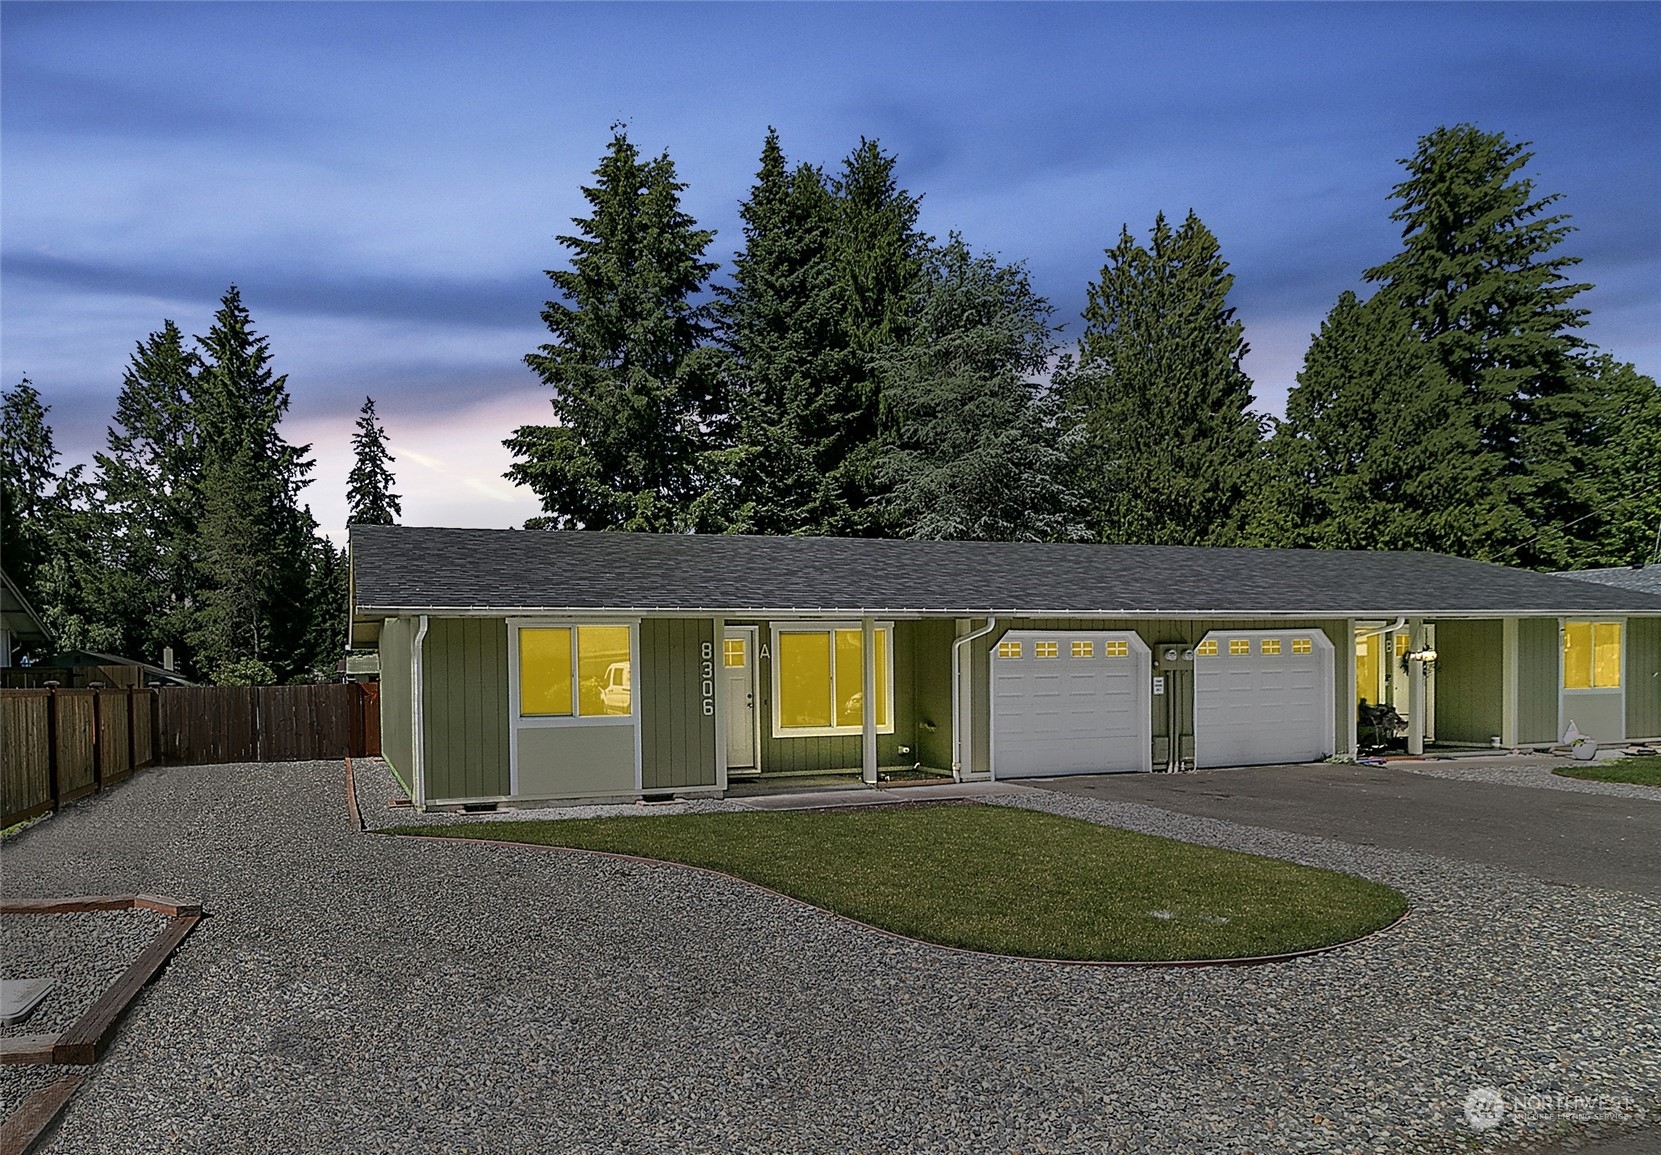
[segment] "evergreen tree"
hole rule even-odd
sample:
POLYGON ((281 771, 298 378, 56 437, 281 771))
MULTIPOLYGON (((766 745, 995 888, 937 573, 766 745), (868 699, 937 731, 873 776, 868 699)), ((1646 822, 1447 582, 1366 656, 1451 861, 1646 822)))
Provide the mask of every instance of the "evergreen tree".
POLYGON ((1478 451, 1492 459, 1483 468, 1498 475, 1501 499, 1513 509, 1509 519, 1493 525, 1471 552, 1478 557, 1514 556, 1528 564, 1555 566, 1567 561, 1570 543, 1560 527, 1582 516, 1574 425, 1585 417, 1585 398, 1578 390, 1583 343, 1573 331, 1584 324, 1584 312, 1571 302, 1587 285, 1569 282, 1565 274, 1579 259, 1552 253, 1571 230, 1564 215, 1546 215, 1560 195, 1535 196, 1531 180, 1518 175, 1532 157, 1526 146, 1463 124, 1439 128, 1421 139, 1414 157, 1404 160, 1408 177, 1394 188, 1392 219, 1403 226, 1402 252, 1365 275, 1408 312, 1414 330, 1462 396, 1464 408, 1479 434, 1478 451))
POLYGON ((401 514, 401 500, 393 490, 394 478, 387 465, 395 460, 387 451, 385 429, 378 423, 373 398, 366 397, 352 440, 355 461, 348 479, 348 523, 393 525, 401 514))
POLYGON ((1244 540, 1250 504, 1262 476, 1260 420, 1249 411, 1252 384, 1240 366, 1248 348, 1227 296, 1234 280, 1211 232, 1193 213, 1174 231, 1160 213, 1145 248, 1124 228, 1097 282, 1090 285, 1079 365, 1062 364, 1055 379, 1078 435, 1073 455, 1078 487, 1087 505, 1088 531, 1096 541, 1153 544, 1232 545, 1244 540))
POLYGON ((609 150, 595 171, 595 185, 582 189, 593 215, 573 219, 578 233, 557 238, 572 252, 571 268, 547 273, 564 300, 547 302, 542 317, 555 339, 524 360, 553 391, 557 426, 522 426, 505 443, 517 459, 506 476, 538 493, 547 516, 528 523, 531 527, 676 531, 691 524, 693 499, 704 488, 696 467, 708 447, 708 426, 720 407, 714 349, 708 346, 710 307, 695 301, 716 266, 701 259, 714 234, 700 228, 680 207, 681 184, 668 153, 644 162, 621 128, 615 128, 609 150))
POLYGON ((310 577, 309 551, 315 523, 297 500, 313 464, 305 455, 311 447, 289 445, 278 428, 289 403, 285 377, 273 374, 268 339, 254 331, 251 317, 234 285, 226 292, 208 335, 198 338, 204 361, 194 397, 203 453, 199 567, 205 582, 194 638, 200 668, 210 674, 244 657, 262 660, 285 678, 304 667, 304 638, 310 627, 306 590, 310 577))
POLYGON ((955 232, 927 266, 910 340, 877 356, 886 423, 893 431, 893 441, 879 461, 878 477, 888 488, 886 522, 899 536, 957 540, 1055 540, 1074 536, 1064 487, 1065 455, 1057 444, 1057 415, 1050 395, 1033 380, 1045 372, 1055 344, 1049 304, 1033 291, 1023 265, 1001 266, 991 255, 974 256, 955 232))
POLYGON ((1589 512, 1559 531, 1571 536, 1570 568, 1648 564, 1661 564, 1661 388, 1654 378, 1638 373, 1635 367, 1601 353, 1589 359, 1581 390, 1586 406, 1584 422, 1576 429, 1585 487, 1578 500, 1589 512))
POLYGON ((1259 532, 1264 544, 1340 549, 1423 550, 1465 554, 1505 523, 1509 511, 1496 490, 1491 459, 1476 451, 1479 433, 1461 407, 1459 394, 1427 347, 1414 335, 1407 312, 1381 294, 1364 303, 1346 290, 1315 335, 1270 446, 1276 473, 1273 504, 1282 518, 1277 531, 1259 532))
POLYGON ((0 559, 27 598, 38 600, 37 579, 51 552, 54 525, 63 512, 65 501, 58 470, 60 457, 46 415, 48 411, 27 375, 16 386, 0 395, 0 534, 0 559))
POLYGON ((843 408, 840 456, 829 475, 847 512, 841 523, 828 528, 835 533, 860 536, 881 536, 892 530, 881 517, 887 507, 876 471, 889 440, 882 424, 881 372, 877 363, 908 341, 933 238, 918 230, 920 198, 900 187, 894 174, 898 158, 882 151, 877 141, 864 139, 846 159, 834 189, 839 207, 835 251, 842 289, 843 326, 849 347, 860 359, 843 408))
POLYGON ((850 512, 831 476, 849 449, 847 415, 860 403, 852 391, 862 359, 851 350, 844 325, 843 288, 835 258, 838 205, 821 172, 806 164, 789 170, 776 130, 768 131, 755 184, 741 210, 746 248, 735 256, 733 284, 719 288, 719 316, 727 358, 731 444, 708 455, 705 471, 713 486, 699 504, 700 527, 756 534, 831 533, 850 522, 850 512))
POLYGON ((180 329, 170 320, 137 346, 124 374, 113 425, 106 432, 106 451, 95 455, 96 474, 93 486, 109 528, 100 534, 104 555, 100 600, 102 620, 118 632, 114 652, 160 662, 165 647, 173 648, 181 668, 191 668, 190 641, 201 578, 197 554, 198 511, 201 498, 202 453, 193 396, 201 358, 186 347, 180 329))

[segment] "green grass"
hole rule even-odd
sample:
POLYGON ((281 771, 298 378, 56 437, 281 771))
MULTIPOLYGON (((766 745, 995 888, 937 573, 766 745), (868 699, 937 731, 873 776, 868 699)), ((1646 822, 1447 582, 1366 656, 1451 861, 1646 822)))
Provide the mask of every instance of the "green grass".
POLYGON ((541 821, 497 821, 399 829, 396 833, 478 838, 624 853, 716 869, 890 931, 941 944, 1038 958, 1139 961, 1240 957, 1282 953, 1338 944, 1390 924, 1407 909, 1405 897, 1389 887, 1340 873, 1125 831, 1032 811, 983 804, 837 812, 745 813, 541 821))
POLYGON ((1645 758, 1625 758, 1619 761, 1581 766, 1555 768, 1553 773, 1572 778, 1661 787, 1661 757, 1645 758))

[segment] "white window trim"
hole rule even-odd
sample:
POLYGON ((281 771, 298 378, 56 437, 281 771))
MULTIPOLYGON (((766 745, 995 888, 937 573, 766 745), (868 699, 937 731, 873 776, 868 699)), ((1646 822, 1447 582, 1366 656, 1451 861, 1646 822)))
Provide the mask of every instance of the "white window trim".
MULTIPOLYGON (((832 633, 839 630, 862 631, 859 620, 843 621, 773 623, 771 627, 771 654, 770 667, 772 736, 778 739, 861 735, 864 731, 864 725, 819 727, 784 727, 781 722, 780 688, 782 663, 779 639, 784 633, 832 633)), ((876 631, 889 631, 885 648, 886 684, 888 688, 888 722, 875 727, 875 732, 881 736, 895 733, 897 691, 893 675, 895 639, 893 621, 878 621, 873 624, 876 631)), ((835 689, 833 636, 832 641, 832 682, 835 689)))
MULTIPOLYGON (((640 669, 639 652, 641 618, 608 618, 602 615, 579 617, 543 618, 506 618, 509 671, 509 797, 521 797, 519 766, 519 733, 525 729, 578 727, 625 726, 633 729, 634 793, 643 790, 643 760, 641 719, 638 694, 640 669), (523 628, 572 628, 582 625, 628 626, 630 632, 631 708, 629 715, 582 716, 520 715, 519 630, 523 628)), ((574 680, 573 693, 575 699, 577 689, 574 680)))
POLYGON ((638 723, 638 644, 640 619, 610 620, 597 617, 558 619, 509 619, 509 682, 511 716, 517 728, 620 725, 632 726, 638 723), (520 655, 519 632, 525 629, 571 629, 573 710, 579 708, 580 704, 576 657, 576 628, 584 626, 628 627, 629 631, 630 671, 630 712, 625 715, 612 714, 600 715, 525 715, 520 712, 520 655))
POLYGON ((1608 696, 1623 695, 1628 682, 1629 642, 1629 628, 1627 619, 1618 617, 1561 618, 1559 625, 1558 652, 1559 679, 1558 684, 1560 694, 1565 697, 1608 696), (1618 686, 1599 686, 1579 688, 1571 688, 1566 685, 1566 632, 1569 624, 1614 624, 1620 626, 1620 673, 1621 681, 1618 686))

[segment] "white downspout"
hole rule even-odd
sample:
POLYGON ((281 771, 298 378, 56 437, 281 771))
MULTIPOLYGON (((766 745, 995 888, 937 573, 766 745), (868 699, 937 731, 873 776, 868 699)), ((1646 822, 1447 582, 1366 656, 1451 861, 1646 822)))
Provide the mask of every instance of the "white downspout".
POLYGON ((952 649, 952 703, 953 757, 952 772, 954 780, 962 781, 963 727, 962 723, 961 680, 961 655, 965 645, 992 632, 998 626, 998 620, 995 616, 988 619, 987 625, 980 630, 969 633, 954 641, 952 649))
POLYGON ((424 640, 429 628, 429 617, 421 614, 412 645, 411 658, 412 730, 412 775, 414 795, 412 802, 416 810, 423 810, 426 803, 424 766, 423 655, 424 640))

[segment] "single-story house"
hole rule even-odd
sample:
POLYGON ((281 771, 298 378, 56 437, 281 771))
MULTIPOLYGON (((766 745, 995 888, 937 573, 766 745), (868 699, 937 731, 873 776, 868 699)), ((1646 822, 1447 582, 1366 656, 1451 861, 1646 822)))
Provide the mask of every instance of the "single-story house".
POLYGON ((383 751, 420 806, 719 795, 738 777, 847 772, 874 783, 882 771, 932 769, 964 780, 1312 761, 1356 751, 1358 705, 1392 703, 1406 718, 1409 746, 1547 746, 1569 725, 1606 743, 1661 737, 1661 596, 1428 553, 1326 551, 449 529, 354 525, 350 540, 353 649, 379 649, 383 751))

